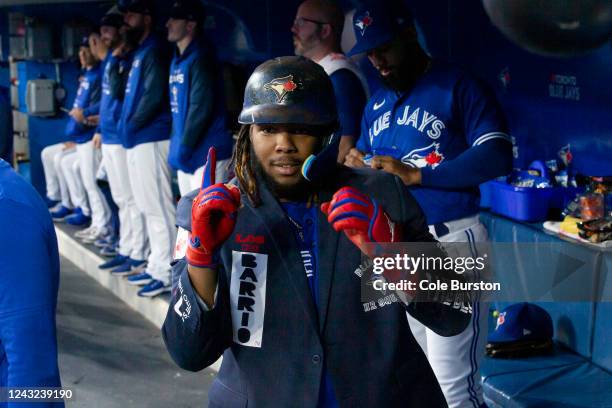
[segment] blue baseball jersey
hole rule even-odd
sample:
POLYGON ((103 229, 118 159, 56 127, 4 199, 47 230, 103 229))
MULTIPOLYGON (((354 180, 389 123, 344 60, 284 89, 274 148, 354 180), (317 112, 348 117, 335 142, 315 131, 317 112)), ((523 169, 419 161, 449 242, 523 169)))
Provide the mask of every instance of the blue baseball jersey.
MULTIPOLYGON (((454 159, 470 148, 497 138, 509 140, 503 115, 493 95, 482 85, 462 71, 443 63, 434 62, 429 71, 423 75, 409 91, 402 93, 383 88, 370 98, 362 118, 361 135, 357 143, 357 149, 366 154, 365 162, 373 155, 390 156, 411 167, 420 168, 423 173, 435 174, 436 168, 454 159)), ((442 189, 419 185, 409 189, 423 210, 430 225, 453 220, 476 214, 479 210, 479 198, 478 185, 465 189, 442 189)))
POLYGON ((112 95, 110 80, 110 73, 116 64, 120 64, 124 70, 129 69, 130 60, 120 59, 112 55, 110 50, 102 64, 103 68, 102 79, 102 91, 99 110, 100 114, 99 130, 102 136, 102 143, 109 144, 121 144, 121 139, 118 130, 118 123, 120 119, 122 106, 122 101, 112 95))
MULTIPOLYGON (((100 67, 97 65, 94 67, 85 71, 80 82, 75 99, 73 103, 73 108, 79 108, 84 110, 85 116, 89 114, 97 114, 97 112, 85 112, 91 105, 98 103, 101 83, 100 67)), ((77 143, 84 143, 90 140, 95 132, 96 126, 86 126, 77 122, 70 116, 66 129, 66 135, 71 140, 77 143)))
MULTIPOLYGON (((55 315, 59 281, 59 257, 55 231, 47 207, 37 192, 4 161, 0 159, 0 262, 0 348, 0 387, 61 387, 57 358, 55 315)), ((63 403, 40 403, 40 407, 63 406, 63 403)), ((0 401, 0 407, 8 406, 0 401)))
POLYGON ((232 135, 227 126, 227 114, 222 89, 222 78, 214 78, 213 69, 208 69, 205 65, 217 63, 211 51, 204 51, 201 41, 192 41, 180 56, 177 51, 171 63, 169 80, 170 108, 172 115, 172 132, 168 160, 172 167, 188 173, 192 173, 199 168, 204 165, 209 147, 215 146, 217 154, 217 160, 224 160, 231 157, 233 145, 232 135))

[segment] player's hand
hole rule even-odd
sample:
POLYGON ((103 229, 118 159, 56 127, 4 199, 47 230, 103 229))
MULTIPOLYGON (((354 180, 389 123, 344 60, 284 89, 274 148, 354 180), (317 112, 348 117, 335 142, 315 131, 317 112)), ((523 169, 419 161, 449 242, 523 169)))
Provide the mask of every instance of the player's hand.
POLYGON ((371 168, 382 170, 388 173, 396 175, 401 178, 404 184, 408 186, 421 184, 421 173, 420 169, 408 166, 404 164, 400 161, 390 156, 373 156, 371 160, 371 168))
POLYGON ((101 134, 99 133, 95 133, 92 139, 93 144, 94 148, 99 149, 101 148, 101 134))
POLYGON ((236 218, 236 213, 240 205, 240 190, 235 186, 219 183, 215 184, 216 153, 215 148, 211 147, 208 153, 207 161, 205 165, 201 190, 193 201, 192 208, 192 222, 186 254, 186 258, 189 265, 202 268, 212 268, 216 266, 213 257, 216 251, 230 236, 235 226, 236 218))
POLYGON ((64 142, 62 150, 64 151, 72 148, 76 146, 76 143, 71 141, 66 141, 68 142, 64 142))
POLYGON ((365 245, 369 243, 383 243, 400 242, 400 226, 394 223, 376 201, 352 187, 343 187, 334 194, 331 201, 321 204, 321 210, 327 217, 328 221, 337 232, 344 231, 348 238, 365 254, 371 256, 365 245))
POLYGON ((75 121, 79 123, 83 123, 85 122, 85 118, 83 114, 83 110, 80 108, 73 108, 69 113, 69 114, 75 121))
POLYGON ((365 167, 364 160, 365 154, 355 148, 351 148, 346 156, 344 161, 344 165, 354 168, 360 168, 365 167))
POLYGON ((86 119, 85 120, 88 126, 97 126, 99 123, 99 115, 93 115, 86 117, 86 119))

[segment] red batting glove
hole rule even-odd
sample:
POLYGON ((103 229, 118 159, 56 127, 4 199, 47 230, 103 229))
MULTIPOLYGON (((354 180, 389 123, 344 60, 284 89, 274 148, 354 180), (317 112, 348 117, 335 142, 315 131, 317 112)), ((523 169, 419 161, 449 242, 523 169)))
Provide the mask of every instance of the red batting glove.
POLYGON ((400 229, 374 200, 352 187, 343 187, 334 194, 331 201, 321 205, 322 212, 326 214, 329 222, 336 231, 344 231, 347 237, 366 255, 371 256, 364 243, 388 243, 400 241, 400 229))
POLYGON ((230 236, 235 226, 236 218, 236 213, 240 205, 240 193, 238 188, 234 186, 228 186, 222 183, 215 184, 216 148, 210 147, 204 171, 201 190, 192 203, 192 213, 191 232, 189 236, 189 243, 186 253, 187 263, 192 266, 213 268, 217 266, 213 258, 216 251, 230 236))

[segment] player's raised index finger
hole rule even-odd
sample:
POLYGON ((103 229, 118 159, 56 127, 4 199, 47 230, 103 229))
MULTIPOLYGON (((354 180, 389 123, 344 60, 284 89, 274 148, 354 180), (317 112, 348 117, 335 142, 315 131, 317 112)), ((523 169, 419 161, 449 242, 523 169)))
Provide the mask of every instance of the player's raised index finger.
POLYGON ((202 180, 202 184, 201 188, 202 190, 216 183, 215 177, 216 163, 216 150, 214 147, 210 147, 208 152, 207 159, 205 164, 204 169, 202 180))

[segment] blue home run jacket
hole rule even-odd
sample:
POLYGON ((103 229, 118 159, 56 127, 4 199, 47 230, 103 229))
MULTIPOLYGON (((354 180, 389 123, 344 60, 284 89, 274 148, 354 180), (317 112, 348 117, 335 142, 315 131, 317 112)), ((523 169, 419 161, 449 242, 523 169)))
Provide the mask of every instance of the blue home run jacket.
MULTIPOLYGON (((59 256, 54 228, 47 208, 41 198, 31 186, 11 169, 8 163, 0 159, 0 342, 0 387, 61 387, 58 367, 55 316, 59 279, 59 256)), ((64 404, 31 404, 43 408, 64 404)), ((17 404, 12 406, 30 406, 30 404, 17 404)), ((9 406, 0 402, 2 408, 9 406)))
POLYGON ((119 125, 122 143, 125 148, 131 148, 139 144, 170 139, 171 118, 168 109, 167 84, 167 64, 164 58, 163 48, 165 45, 151 34, 145 40, 134 52, 132 61, 127 80, 119 125))
MULTIPOLYGON (((75 99, 73 104, 73 108, 81 108, 85 117, 98 114, 101 90, 100 65, 94 67, 85 71, 79 85, 75 99)), ((88 126, 78 123, 70 116, 66 129, 66 135, 68 139, 78 143, 84 143, 90 140, 95 132, 96 126, 88 126)))
POLYGON ((228 159, 232 154, 233 141, 231 133, 227 127, 227 115, 222 87, 222 79, 218 74, 217 62, 212 51, 204 48, 202 42, 194 40, 180 56, 177 48, 171 65, 169 78, 170 106, 172 114, 172 134, 168 161, 172 167, 188 173, 192 173, 204 164, 208 150, 212 146, 216 147, 218 160, 228 159))
MULTIPOLYGON (((318 265, 318 308, 314 304, 297 240, 283 209, 264 184, 259 182, 262 205, 254 208, 244 194, 234 231, 220 250, 219 280, 215 306, 209 311, 204 310, 191 284, 184 259, 177 261, 172 268, 179 276, 162 330, 166 345, 174 361, 184 369, 198 371, 210 365, 223 355, 220 371, 208 393, 210 407, 316 407, 321 393, 323 372, 330 376, 335 397, 341 407, 445 407, 446 402, 426 357, 412 335, 406 317, 406 309, 400 302, 370 309, 361 304, 361 279, 354 273, 361 262, 361 252, 343 233, 336 233, 323 215, 316 218, 318 245, 316 257, 318 265)), ((335 191, 344 186, 352 186, 366 193, 383 205, 390 217, 403 225, 406 240, 421 242, 433 241, 421 210, 397 177, 368 169, 354 170, 342 167, 335 172, 318 194, 320 202, 329 201, 335 191)), ((440 303, 410 303, 408 312, 441 335, 452 335, 463 332, 471 317, 440 303)), ((183 228, 190 229, 191 203, 196 191, 182 198, 177 211, 177 223, 183 228)))

